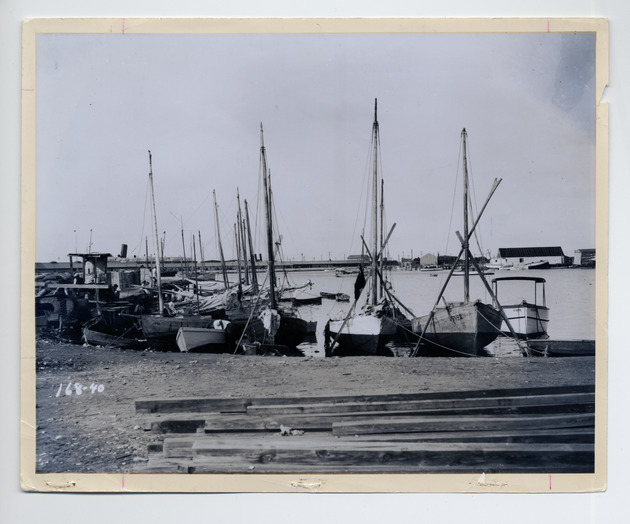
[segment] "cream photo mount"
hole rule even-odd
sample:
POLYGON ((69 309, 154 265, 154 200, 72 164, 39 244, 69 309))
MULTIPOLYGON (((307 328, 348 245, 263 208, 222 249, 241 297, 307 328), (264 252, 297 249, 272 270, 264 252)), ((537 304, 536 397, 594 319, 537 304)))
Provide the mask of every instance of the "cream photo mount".
POLYGON ((26 491, 75 493, 82 492, 318 492, 326 493, 399 492, 552 493, 605 491, 607 475, 607 409, 608 233, 608 105, 601 100, 608 81, 608 20, 598 18, 525 18, 426 19, 418 18, 352 19, 229 19, 162 19, 126 18, 54 19, 25 19, 23 26, 22 128, 21 377, 21 487, 26 491), (37 73, 37 39, 39 35, 61 34, 92 35, 167 35, 330 34, 397 34, 504 34, 591 33, 595 35, 595 92, 591 94, 596 116, 595 131, 595 205, 595 246, 597 252, 595 322, 595 467, 593 473, 527 473, 511 474, 478 472, 470 473, 254 473, 193 474, 177 473, 91 473, 67 471, 59 473, 37 473, 37 439, 42 437, 37 430, 37 346, 35 330, 35 309, 36 225, 36 198, 38 183, 38 147, 46 138, 37 136, 38 102, 48 95, 39 89, 37 73))

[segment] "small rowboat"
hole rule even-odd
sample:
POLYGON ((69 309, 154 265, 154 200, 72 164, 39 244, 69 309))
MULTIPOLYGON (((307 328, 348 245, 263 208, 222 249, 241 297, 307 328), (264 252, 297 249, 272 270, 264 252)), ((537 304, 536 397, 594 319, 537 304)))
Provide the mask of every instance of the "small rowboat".
POLYGON ((223 352, 229 350, 228 343, 228 335, 225 328, 217 329, 213 328, 181 327, 178 331, 176 337, 177 344, 181 352, 223 352))

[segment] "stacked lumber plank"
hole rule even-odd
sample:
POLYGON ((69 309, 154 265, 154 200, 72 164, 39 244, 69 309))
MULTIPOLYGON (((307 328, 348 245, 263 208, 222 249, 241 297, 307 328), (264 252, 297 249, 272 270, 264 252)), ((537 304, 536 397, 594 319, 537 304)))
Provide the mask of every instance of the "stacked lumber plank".
POLYGON ((357 473, 400 472, 530 472, 585 473, 594 471, 595 413, 595 388, 591 385, 580 386, 484 390, 381 395, 306 397, 140 399, 136 401, 136 412, 145 416, 145 429, 164 436, 162 443, 149 446, 149 460, 143 471, 162 472, 234 473, 315 472, 357 473))

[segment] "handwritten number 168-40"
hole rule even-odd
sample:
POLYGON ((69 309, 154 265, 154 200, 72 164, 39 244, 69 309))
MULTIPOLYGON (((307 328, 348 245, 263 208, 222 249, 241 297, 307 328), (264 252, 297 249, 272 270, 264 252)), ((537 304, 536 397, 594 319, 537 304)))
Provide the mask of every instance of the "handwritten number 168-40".
MULTIPOLYGON (((68 396, 73 394, 73 390, 76 395, 80 395, 85 392, 89 392, 92 394, 98 392, 100 393, 104 391, 104 384, 97 384, 99 385, 93 383, 89 386, 83 385, 79 383, 75 383, 69 382, 65 389, 65 395, 68 396)), ((63 384, 61 384, 56 394, 56 398, 57 397, 61 396, 63 389, 63 384)))

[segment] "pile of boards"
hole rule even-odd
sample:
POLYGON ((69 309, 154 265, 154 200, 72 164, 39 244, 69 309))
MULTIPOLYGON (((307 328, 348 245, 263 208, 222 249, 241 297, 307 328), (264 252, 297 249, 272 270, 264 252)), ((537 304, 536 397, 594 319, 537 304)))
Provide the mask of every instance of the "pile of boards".
POLYGON ((160 434, 161 442, 149 446, 149 461, 143 465, 143 472, 219 473, 326 473, 439 472, 444 473, 487 472, 522 473, 526 472, 593 473, 595 458, 595 385, 574 386, 374 395, 311 397, 140 399, 136 401, 136 412, 144 416, 144 429, 160 434))

